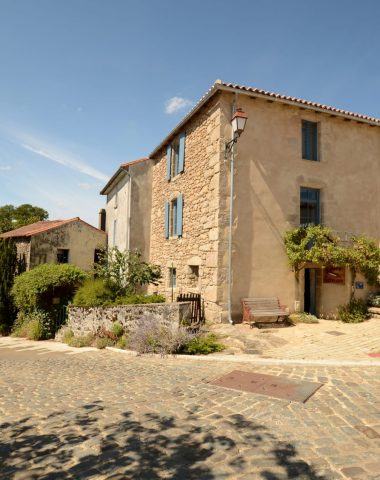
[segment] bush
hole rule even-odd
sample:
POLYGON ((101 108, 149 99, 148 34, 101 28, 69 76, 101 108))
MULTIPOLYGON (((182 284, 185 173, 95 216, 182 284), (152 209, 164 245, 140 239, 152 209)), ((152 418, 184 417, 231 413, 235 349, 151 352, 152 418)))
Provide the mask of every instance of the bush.
POLYGON ((309 313, 305 312, 294 312, 296 313, 292 313, 289 317, 289 320, 293 323, 301 323, 314 324, 319 323, 318 318, 315 316, 309 313))
POLYGON ((380 293, 370 293, 367 300, 368 305, 372 307, 380 308, 380 293))
POLYGON ((224 350, 224 345, 218 342, 215 335, 211 334, 207 335, 197 335, 187 343, 181 348, 181 353, 193 355, 199 354, 200 355, 205 355, 217 352, 224 350))
POLYGON ((104 337, 102 338, 97 338, 96 341, 96 348, 101 349, 103 349, 107 347, 108 346, 113 346, 114 344, 114 340, 113 342, 110 338, 104 337))
POLYGON ((115 295, 102 279, 87 279, 84 283, 77 291, 73 299, 73 305, 78 306, 102 306, 108 303, 114 303, 115 295))
POLYGON ((116 322, 112 325, 111 332, 114 336, 118 338, 122 336, 124 332, 124 328, 123 327, 119 322, 116 322))
POLYGON ((71 299, 76 288, 87 278, 87 274, 83 270, 76 266, 68 264, 42 264, 16 277, 12 290, 14 301, 17 308, 24 311, 30 311, 36 308, 51 309, 53 297, 59 297, 62 299, 71 299))
POLYGON ((89 335, 74 337, 76 336, 73 336, 66 341, 67 345, 73 347, 79 348, 92 346, 92 345, 94 341, 94 336, 89 334, 89 335))
POLYGON ((54 337, 55 323, 51 316, 45 311, 37 309, 27 313, 22 311, 18 313, 12 332, 13 336, 21 337, 25 337, 32 340, 44 340, 54 337))
POLYGON ((165 303, 165 297, 162 295, 155 294, 151 295, 137 294, 133 294, 135 295, 131 295, 120 297, 115 300, 115 304, 123 305, 132 304, 139 304, 160 303, 165 303))
POLYGON ((116 348, 123 349, 127 349, 128 347, 128 338, 125 336, 121 336, 123 337, 119 338, 115 346, 116 348))
POLYGON ((167 325, 163 325, 159 320, 151 316, 148 316, 143 318, 130 334, 129 343, 130 348, 141 354, 152 353, 159 353, 163 356, 177 352, 194 337, 184 327, 171 324, 167 325))
POLYGON ((340 320, 346 323, 358 323, 362 322, 370 317, 367 310, 367 305, 365 301, 360 299, 353 299, 347 304, 338 306, 338 315, 340 320))
POLYGON ((63 332, 62 339, 63 343, 65 343, 67 344, 73 339, 74 335, 74 334, 71 329, 65 329, 63 332))

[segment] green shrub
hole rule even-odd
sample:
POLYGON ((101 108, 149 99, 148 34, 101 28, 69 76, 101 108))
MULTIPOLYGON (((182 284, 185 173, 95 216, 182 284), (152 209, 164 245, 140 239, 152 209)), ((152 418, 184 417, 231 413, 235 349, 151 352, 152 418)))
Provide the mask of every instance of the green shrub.
POLYGON ((64 343, 68 344, 72 339, 74 336, 74 334, 72 330, 66 328, 63 332, 62 339, 63 343, 64 343))
POLYGON ((82 286, 77 290, 73 299, 73 305, 78 306, 102 306, 106 304, 112 304, 115 298, 115 295, 102 279, 89 279, 84 282, 82 286))
POLYGON ((367 305, 365 301, 360 299, 353 299, 347 304, 338 306, 338 315, 340 320, 346 323, 358 323, 362 322, 370 317, 367 310, 367 305))
POLYGON ((26 325, 26 331, 27 335, 26 335, 28 339, 37 341, 43 339, 43 329, 40 320, 37 318, 32 318, 26 325))
POLYGON ((372 307, 380 308, 380 293, 370 293, 367 300, 368 305, 372 307))
POLYGON ((289 317, 289 320, 293 323, 301 323, 314 324, 319 323, 319 321, 317 317, 309 313, 305 312, 294 312, 296 313, 292 313, 289 317))
POLYGON ((55 323, 50 314, 42 310, 36 309, 30 312, 26 312, 20 311, 17 316, 12 332, 13 336, 24 337, 34 340, 42 340, 54 337, 55 323))
POLYGON ((30 311, 36 308, 50 309, 52 305, 52 301, 53 297, 58 297, 62 299, 71 299, 76 288, 87 278, 87 274, 83 270, 76 266, 68 264, 42 264, 16 277, 12 290, 14 301, 17 308, 24 311, 30 311))
POLYGON ((135 295, 131 295, 120 297, 119 297, 115 300, 115 304, 123 305, 126 304, 138 304, 161 303, 165 303, 165 297, 162 295, 155 294, 151 295, 137 294, 133 294, 135 295))
POLYGON ((128 338, 125 336, 123 336, 119 338, 115 346, 120 349, 127 349, 128 347, 128 338))
POLYGON ((109 346, 114 346, 114 340, 113 342, 110 338, 104 337, 102 338, 97 338, 96 341, 96 348, 101 349, 103 349, 109 346))
POLYGON ((5 324, 1 323, 0 326, 0 336, 4 336, 8 335, 9 330, 9 326, 5 324))
POLYGON ((81 336, 77 336, 77 337, 73 336, 66 341, 67 345, 78 348, 87 347, 93 346, 92 345, 94 341, 94 336, 89 334, 89 335, 81 336))
POLYGON ((206 335, 198 335, 191 340, 181 348, 181 353, 193 355, 199 354, 200 355, 205 355, 221 351, 225 348, 223 344, 217 342, 216 336, 212 334, 206 335))
POLYGON ((124 328, 123 327, 119 322, 116 322, 112 325, 111 332, 114 336, 118 338, 122 336, 124 332, 124 328))

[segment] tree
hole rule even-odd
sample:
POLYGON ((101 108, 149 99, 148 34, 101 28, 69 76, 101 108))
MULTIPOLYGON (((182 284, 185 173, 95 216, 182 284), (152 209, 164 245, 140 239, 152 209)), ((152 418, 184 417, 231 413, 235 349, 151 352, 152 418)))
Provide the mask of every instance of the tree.
POLYGON ((114 248, 101 250, 99 254, 99 263, 94 264, 94 271, 95 275, 105 280, 106 284, 115 292, 116 296, 121 296, 127 294, 133 294, 137 292, 138 286, 152 284, 157 285, 158 281, 161 277, 161 270, 159 266, 141 260, 141 253, 137 251, 121 251, 116 247, 112 247, 114 248))
POLYGON ((17 207, 9 204, 0 207, 0 233, 4 233, 11 230, 39 221, 48 219, 48 212, 42 208, 30 205, 31 204, 23 204, 17 207))
POLYGON ((14 282, 15 276, 21 273, 25 270, 25 264, 24 259, 18 259, 16 245, 13 239, 0 239, 0 332, 8 332, 14 321, 16 310, 12 299, 11 292, 14 282))

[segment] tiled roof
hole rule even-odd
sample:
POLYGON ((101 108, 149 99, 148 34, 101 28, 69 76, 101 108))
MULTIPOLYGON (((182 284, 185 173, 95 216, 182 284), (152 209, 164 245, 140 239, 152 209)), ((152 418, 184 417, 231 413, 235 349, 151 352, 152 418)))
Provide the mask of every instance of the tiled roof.
POLYGON ((357 113, 329 106, 315 102, 284 95, 268 91, 254 87, 250 87, 231 83, 227 83, 222 81, 217 81, 219 85, 221 85, 228 88, 254 93, 279 100, 283 100, 302 105, 308 107, 313 107, 335 113, 360 119, 365 120, 376 123, 380 125, 380 119, 357 113))
POLYGON ((83 223, 96 230, 102 231, 82 220, 78 217, 74 217, 74 218, 66 220, 53 220, 39 221, 10 231, 0 235, 0 238, 19 237, 30 237, 34 235, 39 234, 46 231, 51 230, 76 221, 79 221, 83 223))
POLYGON ((130 166, 132 166, 146 161, 151 159, 148 157, 144 157, 139 159, 134 160, 121 164, 117 171, 114 174, 106 184, 100 192, 101 195, 104 195, 108 193, 109 189, 118 177, 120 173, 124 171, 128 171, 130 166))
POLYGON ((173 136, 177 134, 187 121, 214 95, 218 91, 228 91, 232 92, 237 91, 243 94, 265 98, 284 103, 296 105, 313 110, 324 112, 333 115, 341 116, 348 119, 354 119, 368 123, 371 125, 376 125, 380 126, 380 119, 321 104, 319 103, 280 94, 253 87, 224 82, 221 80, 216 80, 209 90, 205 93, 191 110, 163 140, 152 152, 149 157, 154 157, 170 140, 173 136))
POLYGON ((145 161, 151 159, 148 157, 145 157, 138 159, 121 164, 120 167, 121 168, 125 169, 126 168, 133 165, 144 162, 145 161))

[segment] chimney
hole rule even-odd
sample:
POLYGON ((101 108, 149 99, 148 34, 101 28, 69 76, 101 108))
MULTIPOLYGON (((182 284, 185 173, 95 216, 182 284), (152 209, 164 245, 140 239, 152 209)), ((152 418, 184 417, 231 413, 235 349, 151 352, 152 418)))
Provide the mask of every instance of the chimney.
POLYGON ((100 209, 99 214, 99 229, 103 231, 107 230, 106 229, 106 210, 104 209, 100 209))

